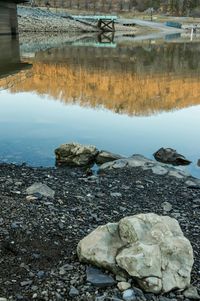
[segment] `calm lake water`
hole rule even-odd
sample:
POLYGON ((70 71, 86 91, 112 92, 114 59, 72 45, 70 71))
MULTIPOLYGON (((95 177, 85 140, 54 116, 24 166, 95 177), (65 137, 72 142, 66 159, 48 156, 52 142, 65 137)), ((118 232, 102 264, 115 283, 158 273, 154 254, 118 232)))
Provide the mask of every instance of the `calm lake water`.
POLYGON ((188 168, 193 175, 200 177, 200 168, 196 165, 200 156, 200 141, 199 137, 200 121, 200 44, 168 39, 134 41, 126 37, 114 40, 83 37, 79 39, 69 38, 59 44, 59 38, 46 40, 36 40, 26 37, 17 41, 3 37, 0 44, 0 161, 19 163, 25 162, 34 166, 54 166, 54 149, 62 143, 74 141, 85 144, 94 144, 100 149, 104 149, 129 156, 135 153, 139 153, 151 158, 153 153, 161 147, 172 147, 192 161, 192 165, 188 168))

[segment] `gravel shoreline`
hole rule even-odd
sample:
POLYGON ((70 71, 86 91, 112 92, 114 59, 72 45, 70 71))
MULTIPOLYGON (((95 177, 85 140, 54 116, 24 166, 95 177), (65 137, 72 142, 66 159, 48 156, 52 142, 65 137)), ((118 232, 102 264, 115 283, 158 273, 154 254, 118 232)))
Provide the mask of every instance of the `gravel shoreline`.
MULTIPOLYGON (((154 174, 149 170, 144 171, 140 168, 126 168, 114 170, 104 171, 97 175, 88 176, 82 169, 56 168, 33 168, 23 165, 19 166, 11 164, 0 164, 0 197, 1 201, 0 228, 0 297, 9 300, 84 300, 90 301, 122 300, 121 294, 117 287, 107 288, 96 288, 86 282, 86 266, 79 263, 76 253, 76 247, 80 239, 98 226, 110 222, 119 221, 123 216, 152 212, 162 215, 166 214, 178 220, 185 235, 190 241, 194 250, 195 261, 192 273, 192 284, 200 290, 200 252, 199 248, 200 226, 199 218, 200 198, 200 188, 188 187, 183 179, 179 179, 167 175, 161 176, 154 174), (55 193, 54 199, 37 194, 33 197, 27 196, 26 188, 38 181, 49 186, 55 193), (163 211, 163 202, 169 202, 172 206, 172 210, 168 212, 163 211), (69 297, 71 288, 75 288, 79 291, 77 296, 69 297)), ((185 299, 179 292, 171 292, 166 297, 175 301, 185 299)), ((150 294, 143 294, 145 300, 164 301, 163 296, 157 296, 150 294)))
MULTIPOLYGON (((29 32, 44 33, 67 33, 72 32, 70 33, 77 32, 101 32, 94 23, 90 22, 86 22, 73 20, 70 16, 63 18, 62 14, 52 12, 49 10, 42 8, 37 8, 22 6, 18 6, 18 23, 19 33, 29 32)), ((115 24, 115 31, 121 31, 135 33, 137 29, 125 26, 119 24, 115 24)))

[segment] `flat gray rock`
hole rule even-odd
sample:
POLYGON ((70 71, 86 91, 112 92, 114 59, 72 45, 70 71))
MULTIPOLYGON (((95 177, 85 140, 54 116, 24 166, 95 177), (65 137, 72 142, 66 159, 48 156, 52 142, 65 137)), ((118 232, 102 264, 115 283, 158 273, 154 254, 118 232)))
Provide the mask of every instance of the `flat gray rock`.
POLYGON ((159 165, 155 165, 155 166, 151 168, 152 172, 157 175, 166 175, 168 172, 169 171, 165 168, 159 165))
POLYGON ((26 193, 29 195, 39 194, 46 197, 53 198, 54 198, 55 192, 55 191, 50 188, 45 184, 41 183, 35 183, 26 189, 26 193))
POLYGON ((94 286, 99 287, 110 287, 116 284, 116 281, 110 276, 104 273, 100 270, 96 268, 90 267, 88 267, 86 272, 87 276, 87 281, 94 285, 94 286))

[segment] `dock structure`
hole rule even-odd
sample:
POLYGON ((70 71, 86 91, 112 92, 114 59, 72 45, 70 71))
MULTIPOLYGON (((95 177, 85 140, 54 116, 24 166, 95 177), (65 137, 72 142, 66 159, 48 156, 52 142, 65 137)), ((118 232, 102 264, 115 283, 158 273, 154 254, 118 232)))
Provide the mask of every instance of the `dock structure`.
POLYGON ((82 21, 95 22, 97 23, 97 27, 100 31, 105 32, 114 32, 115 30, 115 23, 118 18, 117 16, 109 15, 93 15, 95 16, 90 15, 86 16, 87 15, 72 15, 72 18, 77 21, 82 21))
POLYGON ((4 35, 8 34, 9 35, 16 35, 18 32, 17 10, 17 4, 20 3, 27 2, 27 0, 0 0, 0 35, 4 34, 4 35))

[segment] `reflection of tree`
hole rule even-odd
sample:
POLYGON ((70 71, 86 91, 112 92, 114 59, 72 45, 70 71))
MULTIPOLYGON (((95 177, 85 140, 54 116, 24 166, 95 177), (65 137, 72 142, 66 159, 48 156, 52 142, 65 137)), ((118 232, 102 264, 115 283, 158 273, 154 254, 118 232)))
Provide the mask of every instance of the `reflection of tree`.
POLYGON ((124 113, 132 115, 144 115, 186 107, 191 105, 200 104, 200 74, 199 65, 200 57, 199 44, 175 44, 153 45, 147 43, 142 46, 121 47, 113 49, 104 49, 81 47, 69 47, 37 53, 31 72, 23 72, 9 77, 9 83, 4 79, 0 80, 0 88, 10 87, 12 92, 33 91, 41 95, 48 95, 53 98, 68 103, 73 99, 75 103, 78 100, 83 106, 88 105, 92 107, 97 107, 101 106, 119 113, 124 113))
MULTIPOLYGON (((122 65, 120 70, 90 69, 79 66, 70 66, 69 64, 39 63, 35 62, 29 74, 22 72, 9 78, 9 86, 12 92, 28 92, 32 91, 42 95, 49 95, 52 99, 57 99, 65 103, 70 103, 72 99, 76 102, 83 106, 98 107, 102 106, 117 113, 125 113, 131 115, 147 115, 154 114, 161 111, 168 111, 182 108, 193 105, 200 104, 200 76, 195 76, 182 74, 176 76, 171 73, 155 74, 150 73, 145 75, 136 73, 129 71, 122 65)), ((0 80, 0 87, 5 86, 5 81, 0 80)))

